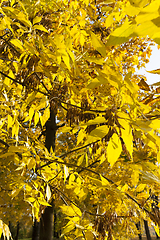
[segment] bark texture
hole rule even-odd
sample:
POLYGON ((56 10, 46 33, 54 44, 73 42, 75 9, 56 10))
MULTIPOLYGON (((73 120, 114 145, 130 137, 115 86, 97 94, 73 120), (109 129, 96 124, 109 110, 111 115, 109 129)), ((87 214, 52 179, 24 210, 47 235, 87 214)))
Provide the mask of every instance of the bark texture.
POLYGON ((144 222, 144 224, 146 236, 147 240, 152 240, 151 237, 148 225, 148 223, 145 219, 144 222))

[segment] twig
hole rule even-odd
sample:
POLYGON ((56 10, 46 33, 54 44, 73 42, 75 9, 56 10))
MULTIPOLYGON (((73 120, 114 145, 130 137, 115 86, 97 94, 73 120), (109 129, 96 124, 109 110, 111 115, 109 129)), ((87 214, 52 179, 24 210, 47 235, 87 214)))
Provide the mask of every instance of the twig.
POLYGON ((71 106, 85 111, 89 111, 97 113, 106 113, 106 110, 102 110, 90 109, 86 109, 86 108, 75 105, 74 105, 70 103, 65 102, 59 99, 60 102, 69 106, 71 106))
MULTIPOLYGON (((63 158, 72 153, 78 151, 91 145, 100 141, 101 140, 96 140, 98 141, 93 142, 78 148, 74 149, 59 156, 57 159, 59 158, 63 158)), ((53 163, 53 162, 57 162, 59 160, 53 159, 55 160, 51 161, 50 160, 45 164, 39 167, 39 169, 40 169, 53 163)), ((39 158, 42 160, 47 160, 45 161, 49 160, 46 158, 39 158)), ((59 162, 61 163, 60 160, 59 162)))
POLYGON ((35 72, 35 74, 39 80, 42 84, 46 91, 50 94, 49 90, 47 88, 42 80, 43 79, 39 79, 41 78, 39 77, 37 72, 35 72))
MULTIPOLYGON (((54 160, 51 162, 50 160, 49 164, 51 164, 51 163, 55 162, 61 164, 73 167, 81 168, 84 172, 84 170, 92 173, 99 176, 101 175, 104 178, 110 183, 112 184, 117 188, 118 186, 115 182, 102 174, 99 173, 94 171, 95 170, 90 169, 86 167, 78 166, 75 164, 68 163, 66 162, 62 162, 55 159, 56 160, 54 160)), ((140 209, 144 210, 144 211, 150 215, 152 215, 154 218, 154 214, 153 214, 144 207, 142 207, 140 203, 130 195, 127 193, 123 193, 127 196, 126 197, 130 199, 138 205, 140 209)), ((41 166, 44 167, 45 165, 41 166)), ((46 166, 47 165, 48 165, 47 163, 46 166)))
POLYGON ((10 146, 10 145, 1 139, 0 138, 0 143, 1 143, 7 147, 8 149, 10 146))
MULTIPOLYGON (((1 139, 0 138, 0 143, 1 143, 7 147, 8 149, 10 146, 10 145, 1 139)), ((22 154, 18 152, 14 152, 19 156, 22 160, 22 154)))
MULTIPOLYGON (((0 75, 1 74, 8 78, 14 82, 15 82, 21 85, 26 87, 27 88, 23 82, 20 82, 15 79, 14 79, 6 74, 0 71, 0 75)), ((42 94, 46 96, 50 96, 50 95, 46 93, 41 91, 38 89, 36 89, 32 87, 31 89, 42 94)))

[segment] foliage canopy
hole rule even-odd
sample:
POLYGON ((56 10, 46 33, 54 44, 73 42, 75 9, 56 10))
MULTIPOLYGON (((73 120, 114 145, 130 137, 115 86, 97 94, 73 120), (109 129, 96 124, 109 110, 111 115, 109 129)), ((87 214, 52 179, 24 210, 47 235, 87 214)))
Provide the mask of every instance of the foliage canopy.
MULTIPOLYGON (((1 182, 0 215, 2 220, 7 223, 11 215, 17 220, 22 221, 31 220, 30 214, 38 220, 45 208, 50 205, 50 200, 54 199, 57 210, 62 212, 63 226, 62 236, 66 239, 114 239, 120 236, 126 239, 134 236, 137 232, 135 224, 140 219, 146 219, 153 224, 158 233, 159 219, 159 211, 153 211, 152 194, 159 194, 160 186, 159 166, 160 162, 160 117, 159 104, 160 82, 149 86, 144 77, 135 75, 135 69, 146 65, 151 54, 150 45, 154 42, 160 45, 160 17, 159 12, 160 4, 159 0, 119 0, 94 0, 76 0, 8 1, 2 0, 0 18, 0 67, 1 71, 0 88, 0 150, 1 182), (50 153, 45 146, 45 136, 46 123, 49 119, 51 110, 55 113, 58 126, 63 126, 58 128, 55 147, 52 145, 50 153)), ((4 233, 9 239, 9 231, 2 224, 0 234, 4 233)), ((151 72, 159 74, 159 69, 151 72)))

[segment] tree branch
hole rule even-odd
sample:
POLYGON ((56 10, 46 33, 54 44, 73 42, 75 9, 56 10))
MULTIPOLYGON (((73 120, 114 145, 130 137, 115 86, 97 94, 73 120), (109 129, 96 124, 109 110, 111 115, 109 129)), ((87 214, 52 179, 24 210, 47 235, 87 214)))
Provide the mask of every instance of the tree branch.
POLYGON ((70 106, 86 111, 89 111, 99 113, 106 113, 106 110, 100 110, 92 109, 88 109, 86 110, 86 108, 75 105, 74 105, 70 103, 65 102, 59 99, 60 102, 69 106, 70 106))
POLYGON ((10 145, 1 139, 0 138, 0 143, 1 143, 7 147, 8 149, 10 146, 10 145))
MULTIPOLYGON (((15 79, 14 79, 1 71, 0 70, 0 74, 1 74, 6 77, 13 81, 14 82, 21 85, 26 87, 27 88, 23 82, 20 82, 15 79)), ((31 89, 42 94, 46 96, 50 96, 50 94, 43 92, 38 89, 36 89, 32 87, 31 89)))
MULTIPOLYGON (((56 160, 50 161, 49 160, 49 164, 53 163, 54 162, 65 165, 72 167, 74 167, 81 168, 84 172, 84 170, 92 173, 98 176, 100 176, 100 175, 104 178, 110 183, 113 184, 117 189, 118 185, 115 182, 102 174, 99 173, 94 171, 94 170, 84 167, 80 166, 78 166, 75 164, 68 163, 66 162, 62 162, 55 159, 56 160)), ((124 193, 128 199, 132 200, 135 203, 139 206, 139 208, 143 210, 150 215, 154 217, 154 214, 153 214, 144 207, 142 207, 140 203, 130 195, 128 193, 124 193)), ((48 163, 44 165, 38 168, 41 168, 47 165, 48 165, 48 163)))
MULTIPOLYGON (((1 143, 7 147, 8 149, 10 146, 10 145, 1 139, 0 138, 0 143, 1 143)), ((14 152, 19 156, 22 160, 22 154, 18 152, 14 152)))

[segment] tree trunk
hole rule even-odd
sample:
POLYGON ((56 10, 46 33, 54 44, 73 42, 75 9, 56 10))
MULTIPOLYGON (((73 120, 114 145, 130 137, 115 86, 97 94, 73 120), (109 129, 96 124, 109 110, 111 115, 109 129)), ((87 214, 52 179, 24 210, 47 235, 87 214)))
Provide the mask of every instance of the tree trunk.
MULTIPOLYGON (((52 207, 46 207, 44 213, 42 214, 40 228, 40 240, 51 240, 53 239, 53 205, 54 207, 53 200, 52 201, 50 204, 52 205, 52 207)), ((50 107, 50 117, 46 124, 46 135, 45 146, 48 150, 49 153, 51 150, 51 146, 53 151, 55 150, 55 143, 57 126, 56 123, 56 116, 54 110, 53 111, 50 107)))
POLYGON ((147 240, 153 240, 151 238, 149 229, 148 224, 146 220, 144 220, 144 224, 146 236, 147 240))
POLYGON ((39 240, 40 234, 40 222, 39 222, 35 219, 34 221, 32 235, 32 240, 39 240))
POLYGON ((46 207, 45 211, 44 212, 41 217, 40 226, 40 240, 52 240, 53 238, 53 210, 54 206, 53 201, 50 203, 52 207, 46 207))
MULTIPOLYGON (((141 226, 139 221, 136 225, 135 223, 137 230, 141 231, 139 230, 141 230, 141 226)), ((138 234, 139 240, 142 240, 142 234, 140 233, 138 234)))
POLYGON ((16 233, 15 240, 18 240, 19 234, 19 230, 20 226, 19 225, 19 221, 17 224, 17 229, 16 233))
MULTIPOLYGON (((32 240, 52 240, 53 238, 53 236, 57 238, 59 238, 57 233, 55 229, 56 219, 56 213, 54 209, 54 202, 53 200, 50 204, 53 206, 51 207, 46 207, 44 212, 41 217, 40 226, 40 227, 35 225, 35 226, 33 229, 33 231, 32 240), (54 227, 53 226, 53 218, 54 220, 54 227), (54 229, 54 233, 53 231, 53 227, 54 229), (54 217, 53 215, 54 212, 54 217), (40 232, 39 230, 40 228, 40 232), (33 237, 34 235, 34 239, 33 237)), ((56 121, 56 111, 50 107, 50 117, 46 123, 46 133, 45 146, 48 150, 48 152, 50 152, 52 147, 53 152, 55 149, 56 132, 59 127, 61 127, 62 126, 57 126, 56 121)))

